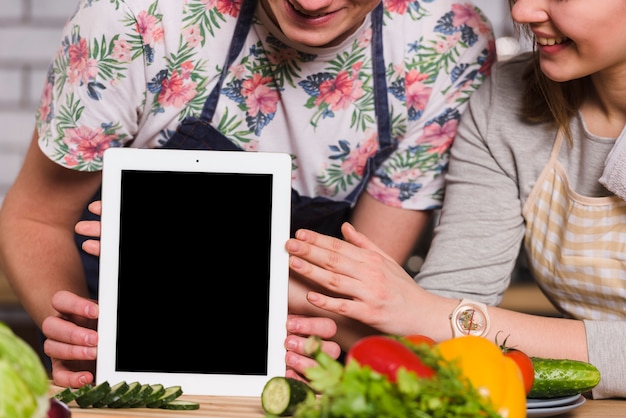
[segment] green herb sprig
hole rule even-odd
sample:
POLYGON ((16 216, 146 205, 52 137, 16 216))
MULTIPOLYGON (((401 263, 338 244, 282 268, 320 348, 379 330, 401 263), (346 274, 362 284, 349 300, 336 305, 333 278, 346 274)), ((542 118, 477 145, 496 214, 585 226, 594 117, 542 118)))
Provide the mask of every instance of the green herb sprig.
POLYGON ((355 361, 348 362, 345 366, 321 351, 321 342, 313 336, 308 343, 309 351, 319 364, 306 370, 306 376, 311 387, 317 392, 317 396, 310 398, 297 406, 293 417, 300 418, 443 418, 501 418, 488 401, 481 397, 468 380, 464 378, 456 367, 442 359, 434 349, 423 346, 411 346, 412 350, 427 364, 437 371, 433 378, 421 378, 403 369, 399 371, 395 384, 369 367, 362 367, 355 361))

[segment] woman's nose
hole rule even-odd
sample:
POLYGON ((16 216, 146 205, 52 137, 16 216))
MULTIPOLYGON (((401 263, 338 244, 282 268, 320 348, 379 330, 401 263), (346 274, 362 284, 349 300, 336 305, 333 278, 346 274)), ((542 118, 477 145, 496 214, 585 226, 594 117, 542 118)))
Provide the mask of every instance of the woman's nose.
POLYGON ((515 22, 523 24, 540 23, 549 20, 548 6, 549 0, 516 0, 511 10, 511 14, 512 18, 515 22))

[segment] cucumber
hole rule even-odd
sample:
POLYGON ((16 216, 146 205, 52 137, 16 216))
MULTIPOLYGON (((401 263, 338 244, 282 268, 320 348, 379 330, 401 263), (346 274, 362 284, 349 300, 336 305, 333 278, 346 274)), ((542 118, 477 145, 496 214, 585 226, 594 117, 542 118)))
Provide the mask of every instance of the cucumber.
POLYGON ((53 397, 62 402, 67 404, 73 400, 74 400, 74 396, 72 388, 68 387, 67 387, 53 395, 53 397))
POLYGON ((133 398, 127 402, 127 407, 135 407, 142 406, 146 404, 145 400, 151 395, 153 391, 153 387, 149 384, 141 384, 141 388, 137 394, 133 398))
POLYGON ((110 392, 111 388, 109 382, 104 381, 81 395, 75 398, 76 403, 78 404, 80 408, 86 408, 92 405, 106 397, 110 392))
POLYGON ((172 386, 165 388, 165 392, 158 398, 154 401, 146 405, 146 407, 151 408, 158 408, 165 404, 170 402, 181 396, 183 392, 181 386, 172 386))
POLYGON ((123 408, 127 407, 127 403, 131 400, 138 394, 141 389, 142 383, 135 381, 128 384, 128 389, 117 399, 112 402, 106 405, 110 408, 123 408))
POLYGON ((95 408, 100 408, 105 407, 110 404, 118 400, 124 393, 128 391, 129 387, 128 383, 125 381, 120 381, 112 386, 108 394, 102 399, 96 402, 92 406, 95 408))
POLYGON ((93 384, 87 384, 83 386, 73 390, 72 391, 69 401, 75 400, 80 397, 84 394, 88 392, 94 387, 93 384))
POLYGON ((309 398, 315 396, 313 389, 303 381, 292 378, 278 376, 270 379, 264 386, 261 397, 262 408, 268 414, 279 416, 285 416, 292 415, 296 409, 297 405, 309 398))
POLYGON ((160 406, 161 409, 174 410, 196 410, 200 408, 199 403, 191 401, 175 399, 160 406))
POLYGON ((535 357, 531 357, 534 368, 534 382, 530 392, 527 397, 530 398, 549 398, 569 396, 586 392, 594 388, 600 381, 600 372, 596 367, 589 363, 575 360, 563 359, 550 359, 535 357))
POLYGON ((143 401, 145 403, 142 406, 156 402, 156 400, 160 398, 165 392, 165 387, 161 384, 152 384, 151 386, 152 390, 151 394, 143 401))
POLYGON ((199 403, 191 401, 176 399, 183 394, 182 386, 165 387, 161 384, 143 384, 136 381, 129 384, 123 381, 112 386, 106 381, 96 386, 89 384, 77 389, 64 388, 50 397, 61 401, 66 404, 75 400, 79 407, 84 408, 113 408, 111 409, 144 407, 151 408, 160 408, 174 410, 192 410, 199 409, 199 403))

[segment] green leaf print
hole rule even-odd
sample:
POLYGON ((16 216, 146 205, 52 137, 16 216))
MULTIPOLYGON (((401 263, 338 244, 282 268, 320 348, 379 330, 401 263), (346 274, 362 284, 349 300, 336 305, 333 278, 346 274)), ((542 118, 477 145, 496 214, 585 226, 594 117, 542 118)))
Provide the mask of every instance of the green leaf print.
POLYGON ((249 129, 241 130, 237 130, 241 125, 243 121, 238 119, 235 115, 229 119, 229 115, 228 108, 225 108, 225 112, 217 125, 216 129, 232 140, 235 139, 238 141, 237 145, 241 146, 242 143, 249 143, 253 140, 250 137, 253 132, 249 129))
POLYGON ((58 137, 56 139, 57 142, 62 142, 62 138, 66 129, 72 128, 77 126, 77 123, 85 107, 81 105, 80 100, 76 100, 75 95, 71 93, 68 97, 65 104, 58 109, 57 124, 57 133, 58 137))
POLYGON ((188 15, 183 18, 184 26, 185 28, 197 25, 199 28, 202 38, 201 44, 205 45, 207 36, 207 32, 213 37, 215 36, 214 29, 220 29, 220 22, 226 22, 224 15, 218 11, 216 7, 209 9, 206 8, 207 2, 197 1, 189 1, 184 14, 188 15))

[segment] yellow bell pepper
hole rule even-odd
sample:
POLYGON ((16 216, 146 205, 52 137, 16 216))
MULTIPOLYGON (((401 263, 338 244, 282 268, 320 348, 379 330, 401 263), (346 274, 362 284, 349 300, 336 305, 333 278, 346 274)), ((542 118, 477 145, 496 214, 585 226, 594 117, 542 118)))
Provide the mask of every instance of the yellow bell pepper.
POLYGON ((462 372, 481 395, 489 399, 497 412, 504 418, 526 418, 526 398, 522 376, 515 362, 509 358, 505 357, 500 348, 493 342, 481 337, 473 336, 464 336, 440 342, 435 346, 446 361, 455 362, 462 372))

